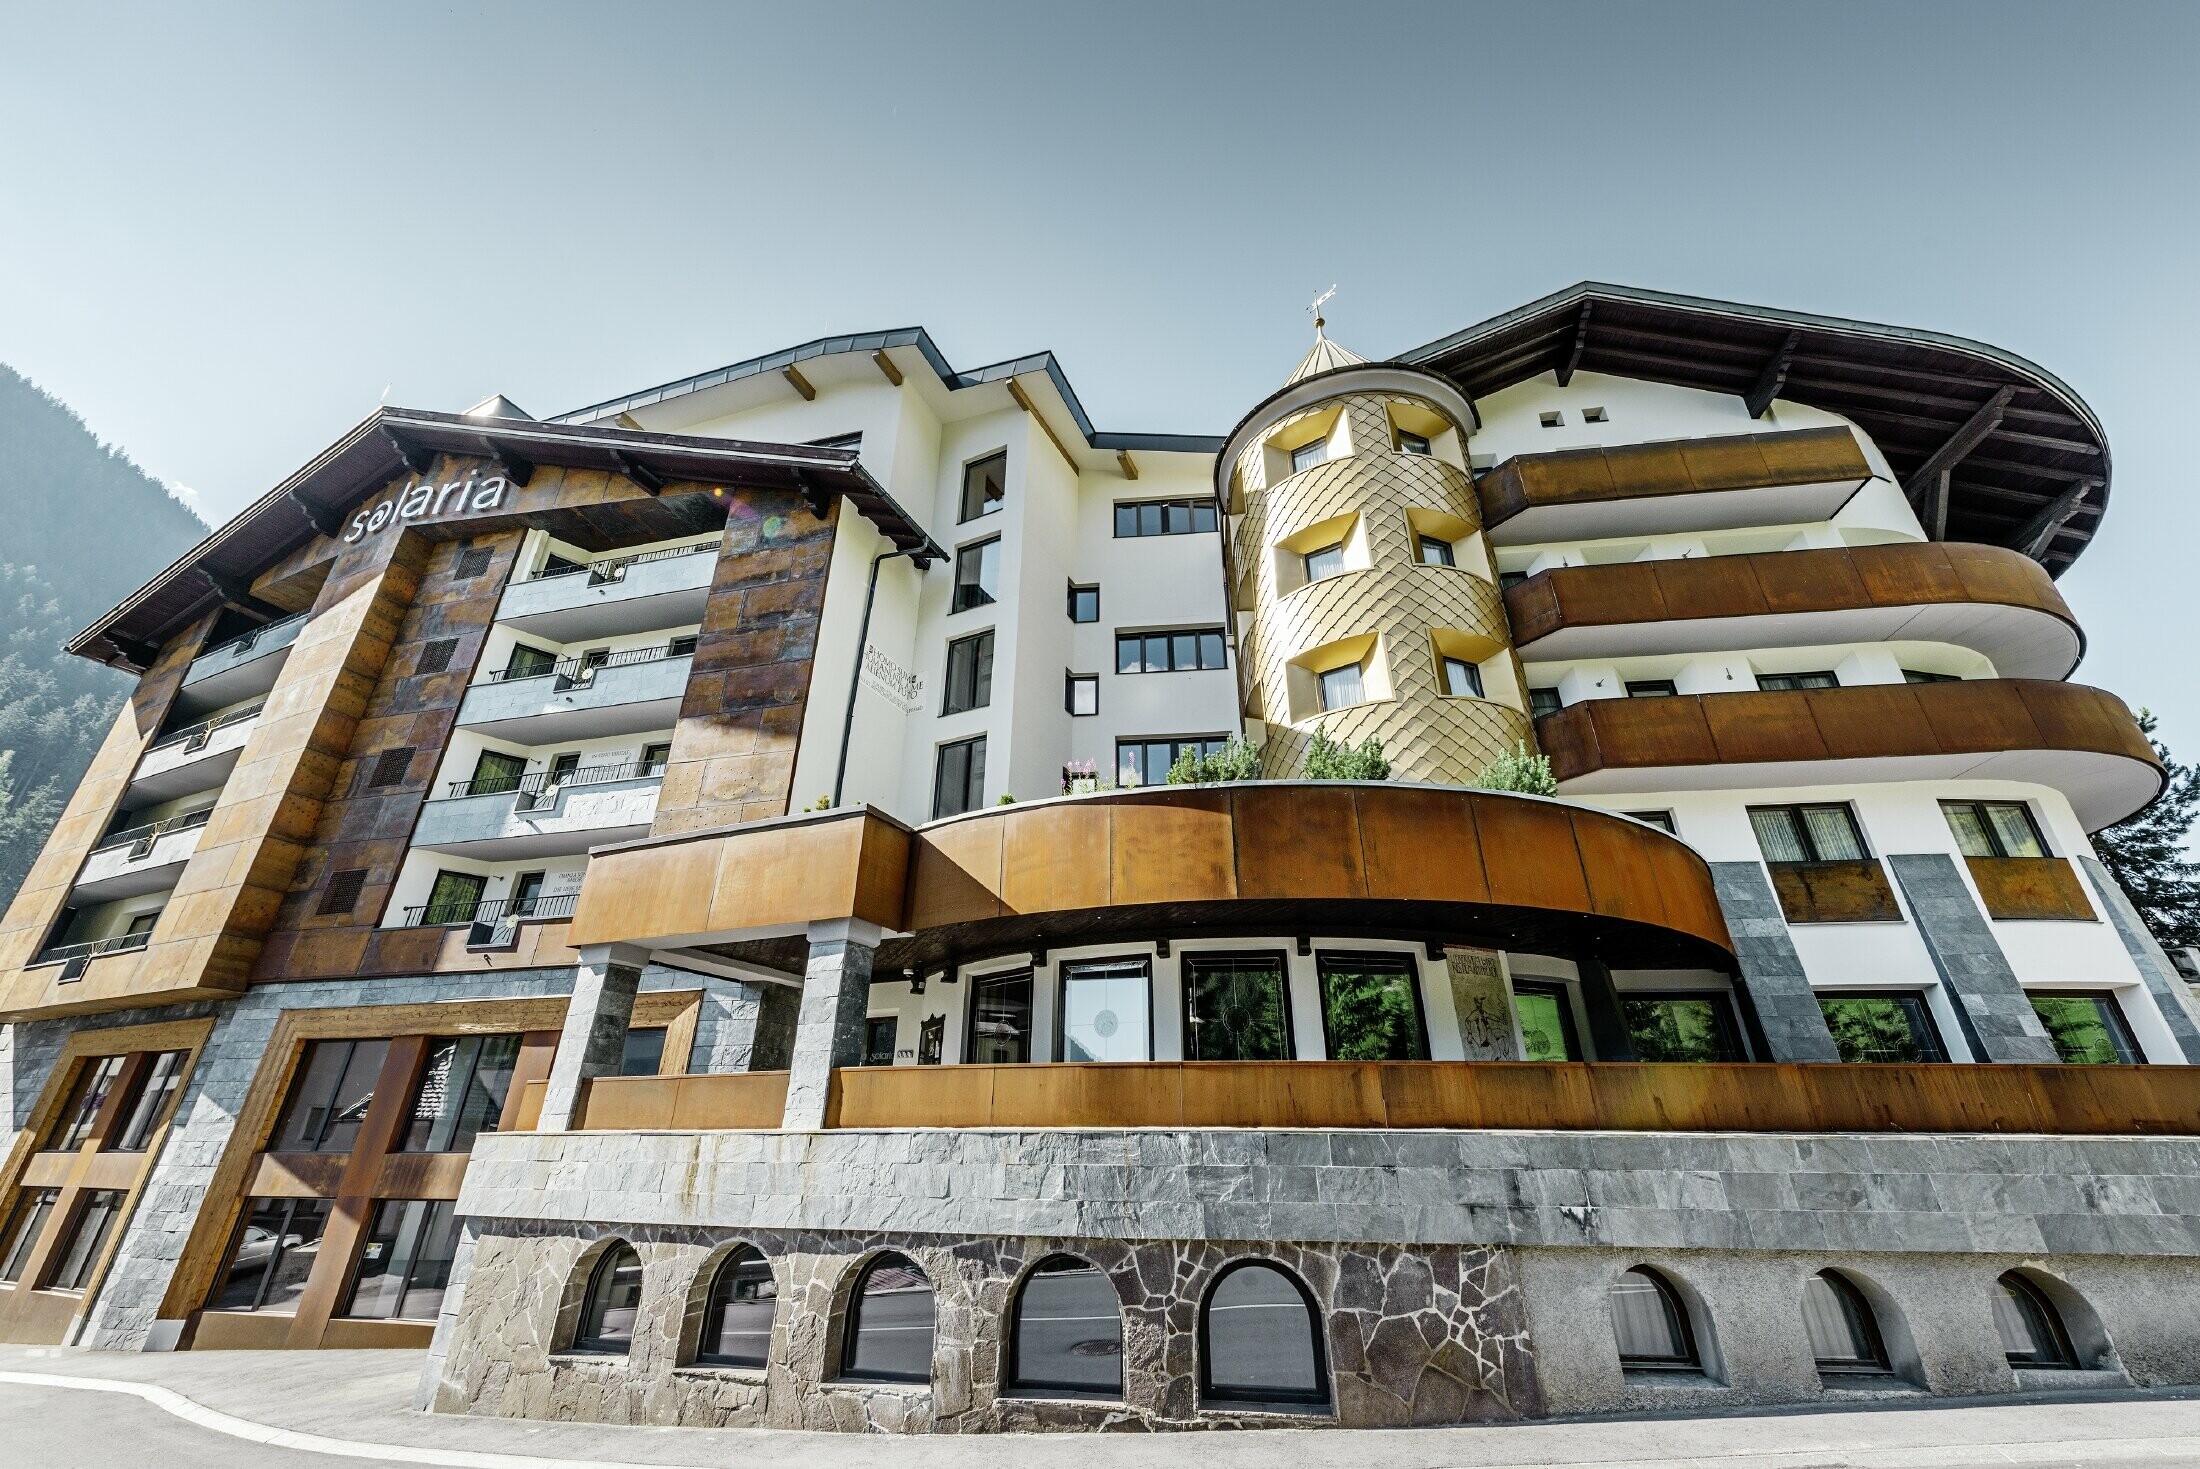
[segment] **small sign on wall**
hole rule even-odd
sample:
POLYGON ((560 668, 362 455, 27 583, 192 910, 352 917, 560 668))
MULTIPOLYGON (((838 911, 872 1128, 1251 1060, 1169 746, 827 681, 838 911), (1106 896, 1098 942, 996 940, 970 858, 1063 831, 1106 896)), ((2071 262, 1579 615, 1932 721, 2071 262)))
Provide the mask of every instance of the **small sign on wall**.
POLYGON ((1511 997, 1500 956, 1494 951, 1468 948, 1446 947, 1445 960, 1464 1059, 1471 1061, 1520 1060, 1511 997))

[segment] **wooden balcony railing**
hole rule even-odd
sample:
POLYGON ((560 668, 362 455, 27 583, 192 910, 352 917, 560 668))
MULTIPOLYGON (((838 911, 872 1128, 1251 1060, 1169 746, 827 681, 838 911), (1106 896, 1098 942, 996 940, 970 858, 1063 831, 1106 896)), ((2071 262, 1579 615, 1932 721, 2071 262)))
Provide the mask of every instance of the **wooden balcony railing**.
MULTIPOLYGON (((788 1075, 784 1070, 710 1075, 603 1077, 587 1082, 581 1098, 577 1127, 582 1130, 678 1130, 701 1129, 754 1130, 777 1129, 783 1119, 788 1075)), ((539 1124, 547 1082, 527 1082, 515 1114, 515 1130, 531 1130, 539 1124)))

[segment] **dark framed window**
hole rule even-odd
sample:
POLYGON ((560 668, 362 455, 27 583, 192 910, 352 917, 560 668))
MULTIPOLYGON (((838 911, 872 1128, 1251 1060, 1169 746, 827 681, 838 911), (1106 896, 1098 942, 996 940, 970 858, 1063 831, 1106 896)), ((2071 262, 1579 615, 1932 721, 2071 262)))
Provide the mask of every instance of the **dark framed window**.
POLYGON ((1292 1059, 1294 1054, 1285 959, 1281 953, 1201 954, 1184 955, 1181 964, 1186 1013, 1185 1056, 1195 1061, 1267 1061, 1292 1059))
POLYGON ((1119 740, 1117 744, 1117 784, 1125 786, 1165 785, 1168 771, 1186 751, 1202 756, 1218 754, 1227 742, 1224 736, 1199 736, 1139 740, 1133 739, 1119 740))
POLYGON ((1607 1291, 1620 1363, 1625 1370, 1675 1371, 1700 1371, 1700 1361, 1687 1313, 1676 1290, 1658 1272, 1639 1266, 1622 1272, 1607 1291))
POLYGON ((384 1200, 377 1203, 341 1316, 357 1318, 434 1321, 448 1287, 459 1234, 454 1201, 384 1200))
POLYGON ((670 751, 672 747, 670 742, 654 742, 643 745, 640 762, 646 774, 662 775, 669 761, 670 751))
POLYGON ((1942 801, 1941 808, 1962 855, 1982 858, 2019 857, 2043 858, 2051 855, 2027 802, 2017 801, 1942 801))
POLYGON ((702 1365, 762 1369, 768 1364, 778 1288, 769 1262, 753 1246, 737 1246, 719 1265, 710 1285, 695 1361, 702 1365))
POLYGON ((1193 629, 1117 634, 1117 672, 1121 674, 1215 670, 1228 668, 1226 639, 1222 628, 1193 629))
POLYGON ((1786 863, 1865 860, 1870 854, 1854 812, 1845 802, 1809 805, 1747 808, 1751 824, 1767 863, 1786 863))
POLYGON ((1841 1061, 1848 1063, 1931 1063, 1948 1061, 1947 1053, 1924 997, 1916 992, 1876 994, 1822 993, 1817 997, 1841 1061))
POLYGON ((1997 1334, 2009 1366, 2023 1368, 2076 1368, 2081 1364, 2059 1313, 2037 1285, 2013 1271, 2000 1276, 1993 1287, 1992 1308, 1997 1334))
POLYGON ((472 922, 486 886, 486 879, 482 875, 452 870, 439 870, 433 882, 428 899, 421 912, 419 922, 421 926, 453 925, 472 922))
POLYGON ((1558 713, 1564 706, 1560 691, 1553 687, 1539 687, 1528 689, 1529 704, 1531 716, 1536 717, 1558 713))
POLYGON ((964 523, 999 512, 1005 503, 1007 457, 1005 450, 972 462, 965 466, 960 506, 959 521, 964 523))
POLYGON ((624 1041, 618 1074, 622 1076, 655 1076, 661 1073, 668 1033, 665 1027, 629 1028, 624 1041))
POLYGON ((623 1241, 612 1243, 597 1259, 589 1277, 570 1350, 578 1354, 625 1356, 629 1352, 642 1293, 642 1266, 638 1253, 623 1241))
POLYGON ((1115 505, 1114 533, 1117 538, 1132 538, 1212 532, 1218 529, 1217 506, 1212 498, 1138 502, 1120 502, 1115 505))
POLYGON ((1061 964, 1057 1028, 1059 1057, 1066 1062, 1144 1062, 1152 1058, 1151 983, 1149 961, 1141 958, 1122 960, 1086 960, 1061 964))
POLYGON ((1673 680, 1635 680, 1624 683, 1626 696, 1632 698, 1657 697, 1677 697, 1677 687, 1673 680))
POLYGON ((1756 674, 1756 682, 1760 691, 1784 691, 1835 688, 1841 685, 1832 671, 1814 671, 1810 672, 1779 674, 1756 674))
POLYGON ((2035 992, 2028 995, 2063 1064, 2139 1064, 2144 1058, 2116 999, 2108 992, 2035 992))
POLYGON ((1523 1060, 1539 1062, 1562 1062, 1583 1060, 1568 989, 1563 983, 1516 980, 1513 985, 1514 1005, 1523 1043, 1523 1060))
POLYGON ((1908 684, 1929 684, 1962 681, 1962 676, 1951 674, 1913 670, 1903 670, 1904 682, 1908 684))
POLYGON ((999 570, 1001 543, 997 536, 959 549, 956 554, 955 575, 949 613, 958 613, 995 602, 999 593, 999 570))
POLYGON ((949 715, 989 706, 993 673, 995 634, 993 630, 950 641, 948 645, 942 715, 949 715))
POLYGON ((502 677, 506 681, 546 676, 553 671, 558 660, 554 651, 516 642, 509 653, 502 677))
POLYGON ((1498 578, 1500 590, 1506 590, 1523 582, 1528 579, 1528 573, 1524 571, 1500 571, 1498 578))
POLYGON ((59 1190, 54 1188, 22 1190, 17 1196, 4 1237, 0 1237, 0 1282, 16 1283, 21 1281, 36 1245, 59 1199, 59 1190))
POLYGON ((332 1205, 325 1199, 261 1199, 248 1199, 208 1309, 294 1316, 316 1258, 332 1205))
POLYGON ((976 809, 982 804, 985 780, 986 738, 980 736, 941 745, 936 755, 934 818, 938 819, 976 809))
POLYGON ((1677 837, 1677 826, 1673 812, 1665 810, 1656 811, 1634 811, 1621 813, 1631 818, 1659 828, 1677 837))
POLYGON ((863 1066, 884 1066, 893 1064, 898 1031, 898 1017, 894 1016, 869 1017, 866 1021, 863 1066))
POLYGON ((1085 624, 1098 623, 1100 614, 1100 588, 1096 585, 1084 586, 1074 583, 1068 583, 1067 610, 1069 618, 1073 623, 1085 624))
POLYGON ((1418 962, 1408 954, 1322 951, 1316 961, 1326 1052, 1329 1059, 1355 1061, 1426 1060, 1429 1054, 1420 994, 1418 962))
POLYGON ((1811 1276, 1803 1283, 1802 1314, 1818 1372, 1828 1375, 1883 1374, 1890 1370, 1887 1355, 1870 1303, 1849 1279, 1828 1269, 1811 1276))
POLYGON ((1453 697, 1483 697, 1484 691, 1479 666, 1468 660, 1446 656, 1441 659, 1446 694, 1453 697))
POLYGON ((1302 557, 1304 574, 1306 582, 1315 582, 1340 573, 1345 570, 1344 549, 1341 541, 1307 553, 1302 557))
POLYGON ((1365 702, 1365 690, 1361 666, 1355 662, 1320 672, 1317 676, 1320 706, 1324 712, 1353 706, 1365 702))
POLYGON ((485 749, 478 755, 472 778, 467 787, 467 793, 473 795, 503 794, 518 790, 529 763, 526 757, 495 750, 485 749))
POLYGON ((1454 548, 1450 541, 1434 536, 1422 535, 1417 538, 1419 560, 1424 564, 1456 567, 1454 548))
POLYGON ((168 1050, 152 1057, 122 1107, 123 1122, 106 1146, 110 1151, 137 1152, 146 1150, 152 1134, 166 1117, 182 1081, 187 1052, 168 1050))
POLYGON ((1120 1302, 1107 1276, 1089 1261, 1059 1254, 1042 1260, 1024 1280, 1011 1309, 1006 1390, 1015 1395, 1116 1399, 1122 1396, 1122 1327, 1120 1302))
POLYGON ((1202 1407, 1229 1406, 1327 1408, 1331 1398, 1319 1311, 1311 1295, 1293 1274, 1263 1261, 1240 1261, 1220 1272, 1202 1304, 1199 1323, 1199 1394, 1202 1407))
POLYGON ((56 1123, 54 1132, 44 1151, 75 1151, 82 1148, 90 1138, 99 1113, 123 1070, 127 1058, 121 1054, 89 1058, 81 1064, 56 1123))
POLYGON ((1638 1059, 1647 1062, 1738 1062, 1747 1058, 1728 995, 1717 992, 1642 993, 1621 992, 1620 1007, 1638 1059))
POLYGON ((848 1302, 840 1356, 840 1378, 859 1381, 930 1382, 934 1328, 934 1291, 928 1276, 911 1258, 896 1252, 881 1253, 865 1265, 848 1302))
POLYGON ((971 977, 971 1028, 965 1056, 975 1064, 1020 1064, 1032 1060, 1033 996, 1033 972, 1027 969, 971 977))
POLYGON ((1428 457, 1432 452, 1430 439, 1426 436, 1397 427, 1394 431, 1398 452, 1428 457))
POLYGON ((1298 446, 1290 451, 1291 472, 1295 474, 1329 461, 1330 455, 1328 440, 1323 438, 1298 446))
POLYGON ((302 1056, 291 1093, 268 1148, 271 1152, 349 1152, 371 1101, 390 1045, 387 1039, 318 1041, 310 1044, 302 1056))
POLYGON ((1065 671, 1065 709, 1072 717, 1089 717, 1099 713, 1099 679, 1097 675, 1082 675, 1065 671))
POLYGON ((478 1036, 433 1038, 407 1110, 407 1123, 395 1150, 405 1152, 465 1152, 479 1133, 497 1131, 513 1081, 522 1040, 518 1033, 478 1036))
POLYGON ((84 1291, 122 1212, 124 1193, 120 1190, 95 1190, 84 1193, 68 1231, 58 1248, 44 1284, 46 1289, 70 1292, 84 1291))

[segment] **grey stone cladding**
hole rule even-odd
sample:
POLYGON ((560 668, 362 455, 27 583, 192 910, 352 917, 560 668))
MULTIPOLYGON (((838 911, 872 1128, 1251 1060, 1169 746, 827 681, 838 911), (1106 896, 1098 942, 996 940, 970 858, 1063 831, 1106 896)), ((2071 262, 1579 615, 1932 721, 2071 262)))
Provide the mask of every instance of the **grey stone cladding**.
POLYGON ((1771 1052, 1769 1060, 1797 1062, 1838 1061, 1840 1057, 1764 869, 1755 862, 1710 862, 1716 896, 1734 942, 1742 979, 1771 1052))
POLYGON ((1934 965, 1955 1006, 1977 1059, 1996 1062, 2056 1064, 2059 1057, 1953 859, 1944 853, 1889 855, 1886 860, 1898 881, 1934 965))
POLYGON ((2084 854, 2077 859, 2089 879, 2104 910, 2156 1002, 2186 1061, 2200 1065, 2200 1005, 2121 887, 2098 858, 2084 854))

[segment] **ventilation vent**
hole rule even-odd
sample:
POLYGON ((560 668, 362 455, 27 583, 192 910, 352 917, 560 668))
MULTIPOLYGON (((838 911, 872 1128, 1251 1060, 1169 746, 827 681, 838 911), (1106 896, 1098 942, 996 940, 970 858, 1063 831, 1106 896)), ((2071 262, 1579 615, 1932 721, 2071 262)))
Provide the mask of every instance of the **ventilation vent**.
POLYGON ((489 569, 494 554, 492 546, 481 544, 468 545, 460 556, 456 565, 455 578, 461 580, 476 579, 489 569))
POLYGON ((411 762, 416 752, 415 747, 398 747, 381 752, 374 764, 367 785, 371 788, 383 788, 402 784, 407 776, 411 762))
POLYGON ((420 674, 438 674, 449 670, 457 647, 457 639, 437 639, 424 644, 415 671, 420 674))
POLYGON ((322 916, 348 915, 354 912, 368 874, 365 869, 350 869, 337 872, 329 879, 317 912, 322 916))

